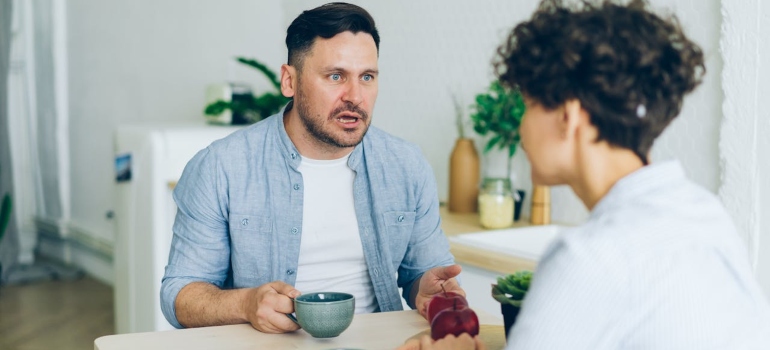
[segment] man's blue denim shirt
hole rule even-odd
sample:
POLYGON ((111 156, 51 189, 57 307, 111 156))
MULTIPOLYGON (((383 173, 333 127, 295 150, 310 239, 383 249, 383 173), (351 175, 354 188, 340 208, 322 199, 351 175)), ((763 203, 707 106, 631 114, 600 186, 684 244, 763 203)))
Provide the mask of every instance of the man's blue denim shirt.
MULTIPOLYGON (((195 155, 187 165, 173 193, 178 209, 173 228, 173 237, 169 259, 161 289, 161 308, 167 320, 175 327, 182 328, 175 315, 175 299, 183 286, 196 281, 208 282, 222 288, 256 287, 278 279, 294 286, 300 248, 303 206, 303 178, 298 169, 302 158, 286 133, 281 112, 215 142, 195 155)), ((447 239, 441 229, 436 184, 431 168, 416 146, 371 126, 362 141, 349 156, 348 165, 356 174, 353 188, 356 214, 365 258, 380 311, 403 310, 397 287, 402 287, 404 296, 408 299, 412 282, 430 268, 449 265, 454 262, 447 239)))

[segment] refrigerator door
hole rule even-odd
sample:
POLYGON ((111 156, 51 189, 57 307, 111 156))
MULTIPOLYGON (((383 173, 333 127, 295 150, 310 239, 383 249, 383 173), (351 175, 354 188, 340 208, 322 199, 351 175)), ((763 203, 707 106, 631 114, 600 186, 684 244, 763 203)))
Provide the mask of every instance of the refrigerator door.
POLYGON ((196 153, 218 139, 225 137, 240 128, 234 127, 206 125, 201 122, 193 124, 141 125, 125 125, 118 128, 115 135, 116 166, 119 158, 123 170, 121 182, 116 180, 116 235, 114 257, 115 317, 116 333, 129 333, 165 330, 174 328, 165 320, 160 308, 160 287, 168 257, 172 235, 172 227, 176 209, 172 196, 173 186, 181 175, 185 165, 196 153), (125 172, 129 167, 130 179, 125 172))

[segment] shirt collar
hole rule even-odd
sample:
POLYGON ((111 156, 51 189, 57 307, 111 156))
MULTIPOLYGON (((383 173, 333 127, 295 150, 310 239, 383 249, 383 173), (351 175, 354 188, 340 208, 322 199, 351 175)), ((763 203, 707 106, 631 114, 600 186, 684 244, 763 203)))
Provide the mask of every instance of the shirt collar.
POLYGON ((643 167, 620 179, 600 201, 594 208, 591 213, 592 217, 598 216, 611 209, 627 201, 633 201, 637 198, 650 194, 652 191, 656 191, 656 187, 670 183, 674 181, 686 179, 685 174, 679 161, 675 160, 670 160, 651 164, 643 167))
MULTIPOLYGON (((274 115, 274 127, 278 132, 278 136, 284 150, 283 154, 284 158, 288 160, 290 164, 294 169, 298 168, 301 162, 301 155, 289 137, 284 125, 283 118, 286 112, 290 111, 293 107, 293 99, 288 104, 281 109, 281 111, 274 115)), ((348 166, 355 171, 360 164, 363 153, 364 143, 366 142, 368 135, 368 131, 361 143, 356 146, 349 156, 348 161, 348 166)), ((371 131, 371 126, 369 132, 371 131)))

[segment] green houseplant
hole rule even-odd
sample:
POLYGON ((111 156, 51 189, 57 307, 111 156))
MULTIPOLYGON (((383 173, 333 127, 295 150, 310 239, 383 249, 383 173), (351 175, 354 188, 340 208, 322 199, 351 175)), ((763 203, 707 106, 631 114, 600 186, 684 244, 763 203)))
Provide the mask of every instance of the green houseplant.
POLYGON ((214 116, 219 115, 227 110, 231 110, 234 115, 242 115, 248 123, 254 123, 278 112, 290 99, 282 95, 280 88, 280 82, 276 73, 268 67, 255 59, 241 57, 237 57, 236 60, 241 63, 251 67, 262 73, 269 80, 275 91, 269 91, 257 96, 247 96, 246 98, 236 99, 231 101, 219 100, 212 102, 205 107, 204 114, 214 116))
POLYGON ((516 319, 524 298, 529 288, 532 276, 532 272, 527 270, 522 270, 515 273, 497 278, 497 284, 492 284, 492 297, 501 304, 501 311, 503 315, 506 335, 506 338, 516 319))
MULTIPOLYGON (((474 130, 480 135, 488 138, 483 149, 485 154, 496 148, 506 152, 507 156, 506 171, 506 177, 484 179, 484 186, 493 189, 505 188, 505 192, 510 191, 514 203, 497 199, 483 203, 510 203, 503 207, 483 210, 488 214, 481 217, 494 225, 487 228, 502 228, 519 219, 523 200, 525 194, 523 190, 516 190, 511 183, 512 160, 517 150, 520 139, 519 128, 525 111, 525 107, 522 95, 518 89, 509 89, 502 85, 499 80, 494 80, 486 91, 476 95, 475 102, 471 107, 472 111, 471 118, 474 130), (509 211, 507 205, 513 206, 510 210, 512 217, 505 218, 500 213, 509 211), (494 217, 490 216, 489 212, 495 212, 494 217)), ((482 207, 489 207, 480 203, 479 210, 482 215, 482 207)))
POLYGON ((511 161, 516 152, 520 139, 519 128, 525 111, 525 107, 522 95, 518 89, 507 89, 496 79, 490 85, 487 91, 476 95, 475 102, 471 107, 472 111, 471 118, 474 130, 480 135, 489 137, 482 152, 487 153, 496 147, 501 150, 507 150, 508 157, 507 172, 510 177, 511 161))

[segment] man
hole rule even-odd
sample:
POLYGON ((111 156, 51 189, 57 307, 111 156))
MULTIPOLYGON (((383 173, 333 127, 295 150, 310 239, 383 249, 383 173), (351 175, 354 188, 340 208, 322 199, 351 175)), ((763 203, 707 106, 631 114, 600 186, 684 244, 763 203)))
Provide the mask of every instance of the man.
POLYGON ((356 299, 356 313, 402 310, 398 287, 403 288, 403 297, 424 315, 428 299, 445 288, 465 295, 454 278, 460 271, 449 252, 448 243, 440 227, 436 186, 430 167, 415 146, 369 126, 377 94, 379 36, 372 17, 359 6, 334 2, 300 14, 287 29, 288 64, 281 66, 281 92, 294 100, 280 113, 218 141, 198 153, 187 166, 173 194, 178 207, 169 261, 161 289, 162 309, 169 323, 180 328, 250 322, 255 329, 271 333, 289 332, 299 328, 284 314, 293 312, 292 299, 302 292, 333 291, 352 293, 356 299))

